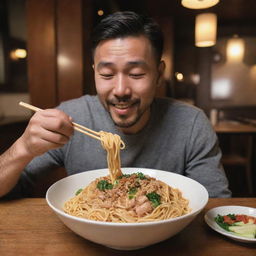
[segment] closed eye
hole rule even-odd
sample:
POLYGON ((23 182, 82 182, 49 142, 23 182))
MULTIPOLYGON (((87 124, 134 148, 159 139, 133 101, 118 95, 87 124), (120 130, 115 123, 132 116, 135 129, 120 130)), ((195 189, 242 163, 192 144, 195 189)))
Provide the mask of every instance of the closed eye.
POLYGON ((113 76, 113 74, 101 74, 99 75, 105 79, 111 79, 113 76))
POLYGON ((129 74, 129 76, 135 79, 143 78, 142 77, 146 74, 144 73, 140 73, 136 74, 129 74))

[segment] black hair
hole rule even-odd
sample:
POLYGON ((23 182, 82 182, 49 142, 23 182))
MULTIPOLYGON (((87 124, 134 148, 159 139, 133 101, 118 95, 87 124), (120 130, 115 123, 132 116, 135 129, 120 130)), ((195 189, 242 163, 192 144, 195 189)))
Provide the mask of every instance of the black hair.
POLYGON ((92 54, 94 55, 95 50, 98 45, 101 41, 111 39, 122 38, 130 36, 145 36, 150 42, 155 52, 157 61, 160 61, 161 59, 163 48, 163 35, 159 25, 155 21, 149 17, 142 15, 129 11, 125 11, 123 12, 116 12, 112 14, 101 20, 94 30, 92 34, 92 54))

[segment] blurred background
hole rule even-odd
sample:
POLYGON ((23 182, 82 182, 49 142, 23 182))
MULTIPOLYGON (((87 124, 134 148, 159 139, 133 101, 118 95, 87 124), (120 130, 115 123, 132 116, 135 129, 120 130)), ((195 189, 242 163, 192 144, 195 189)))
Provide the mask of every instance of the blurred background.
POLYGON ((128 10, 152 16, 160 25, 164 33, 165 42, 163 58, 166 63, 165 80, 157 93, 159 97, 172 97, 202 108, 209 118, 219 138, 221 148, 223 152, 223 162, 234 196, 256 196, 256 152, 255 148, 256 118, 256 0, 183 0, 136 0, 46 0, 42 1, 32 0, 0 0, 0 153, 9 147, 17 137, 21 135, 31 115, 29 111, 23 109, 18 106, 18 101, 25 101, 42 108, 54 107, 62 101, 78 97, 84 94, 95 94, 95 90, 91 65, 90 34, 93 28, 101 19, 114 12, 128 10), (201 8, 207 2, 212 2, 213 6, 201 8))

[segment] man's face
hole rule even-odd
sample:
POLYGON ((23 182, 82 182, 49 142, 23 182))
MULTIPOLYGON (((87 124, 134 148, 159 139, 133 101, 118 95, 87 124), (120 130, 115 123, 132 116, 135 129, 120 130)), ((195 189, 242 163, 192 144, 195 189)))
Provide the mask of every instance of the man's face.
POLYGON ((97 92, 100 100, 111 116, 115 124, 125 133, 135 133, 142 129, 148 121, 150 114, 150 106, 153 100, 155 93, 163 67, 163 63, 158 65, 153 49, 148 39, 143 36, 138 37, 129 37, 107 40, 100 43, 95 50, 94 59, 95 80, 97 92))

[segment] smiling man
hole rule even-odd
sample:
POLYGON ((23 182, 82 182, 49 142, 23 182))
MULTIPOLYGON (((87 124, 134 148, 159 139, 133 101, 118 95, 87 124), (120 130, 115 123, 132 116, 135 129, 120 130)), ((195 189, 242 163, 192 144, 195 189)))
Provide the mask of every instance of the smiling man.
POLYGON ((121 153, 121 162, 123 167, 144 167, 164 170, 184 175, 196 180, 205 186, 211 197, 230 197, 227 179, 220 163, 221 154, 218 144, 217 137, 204 113, 199 109, 171 99, 155 99, 155 93, 163 78, 163 72, 166 64, 161 60, 163 45, 163 38, 159 26, 151 19, 132 12, 117 12, 107 17, 100 22, 93 33, 93 64, 97 96, 85 96, 62 103, 57 109, 51 109, 40 111, 34 114, 22 136, 0 158, 0 196, 29 196, 28 192, 42 176, 47 174, 54 167, 64 166, 68 175, 93 169, 106 168, 106 154, 99 142, 80 133, 74 133, 71 118, 76 122, 97 131, 102 130, 119 134, 127 146, 121 153))
POLYGON ((149 39, 142 35, 140 36, 128 36, 124 38, 110 39, 103 41, 97 47, 94 54, 95 76, 96 87, 99 98, 104 107, 108 110, 115 124, 119 127, 126 133, 136 133, 144 127, 148 121, 150 116, 150 106, 154 98, 157 87, 164 69, 164 63, 156 58, 156 54, 150 43, 149 39))

